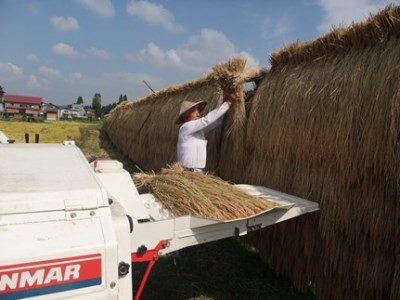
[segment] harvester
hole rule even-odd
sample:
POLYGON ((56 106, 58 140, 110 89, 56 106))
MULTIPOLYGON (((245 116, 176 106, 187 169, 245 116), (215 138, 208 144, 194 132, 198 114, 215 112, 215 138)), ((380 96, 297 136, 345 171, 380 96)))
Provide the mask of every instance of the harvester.
POLYGON ((95 160, 90 163, 72 140, 59 144, 36 144, 0 143, 0 299, 19 299, 23 298, 46 299, 139 299, 153 266, 159 257, 187 247, 245 234, 319 209, 316 203, 263 187, 248 185, 236 185, 251 195, 276 201, 278 206, 244 218, 222 221, 193 215, 175 216, 164 207, 151 193, 140 194, 134 184, 131 176, 118 160, 95 160), (132 270, 137 262, 147 262, 147 267, 138 287, 132 288, 132 270))

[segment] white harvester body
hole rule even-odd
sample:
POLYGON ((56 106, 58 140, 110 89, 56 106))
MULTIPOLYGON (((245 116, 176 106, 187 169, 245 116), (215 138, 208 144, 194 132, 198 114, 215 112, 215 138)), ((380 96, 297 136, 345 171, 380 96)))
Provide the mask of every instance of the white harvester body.
POLYGON ((271 199, 280 203, 278 207, 244 218, 227 221, 221 221, 189 215, 176 217, 166 210, 152 194, 139 194, 130 175, 119 161, 95 161, 90 164, 79 149, 71 141, 63 144, 0 144, 0 299, 19 299, 24 298, 49 299, 126 299, 139 298, 151 268, 159 256, 187 247, 247 233, 318 209, 319 204, 262 187, 247 185, 237 185, 250 194, 271 199), (149 261, 149 267, 137 292, 133 296, 131 262, 149 261))

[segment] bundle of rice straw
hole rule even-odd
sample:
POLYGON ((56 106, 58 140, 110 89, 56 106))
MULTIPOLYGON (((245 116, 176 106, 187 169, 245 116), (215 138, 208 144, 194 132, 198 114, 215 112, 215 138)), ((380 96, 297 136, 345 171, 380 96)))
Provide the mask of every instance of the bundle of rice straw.
POLYGON ((187 171, 183 169, 181 165, 177 163, 167 168, 163 168, 160 173, 138 173, 133 176, 135 184, 139 187, 144 187, 158 199, 163 205, 167 209, 175 216, 188 215, 190 214, 218 220, 231 220, 250 216, 280 205, 278 203, 249 195, 231 184, 213 175, 187 171))

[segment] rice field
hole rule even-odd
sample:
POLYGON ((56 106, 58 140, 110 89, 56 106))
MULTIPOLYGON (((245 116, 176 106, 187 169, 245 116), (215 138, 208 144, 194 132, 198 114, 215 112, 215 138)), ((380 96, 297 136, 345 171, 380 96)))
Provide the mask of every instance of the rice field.
POLYGON ((25 133, 29 134, 29 138, 30 142, 35 142, 35 134, 39 134, 39 143, 61 143, 68 138, 78 141, 81 139, 81 128, 90 128, 98 130, 101 126, 101 122, 89 122, 67 121, 55 121, 33 122, 29 122, 13 120, 9 121, 4 120, 0 120, 0 129, 9 139, 13 139, 18 143, 25 143, 25 133))

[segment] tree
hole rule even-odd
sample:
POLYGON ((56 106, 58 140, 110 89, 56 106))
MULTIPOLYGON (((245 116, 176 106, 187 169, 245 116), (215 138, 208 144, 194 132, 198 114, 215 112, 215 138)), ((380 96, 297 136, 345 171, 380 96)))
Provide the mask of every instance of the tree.
POLYGON ((106 105, 102 107, 101 112, 103 116, 107 114, 118 105, 125 101, 127 101, 127 97, 126 93, 125 95, 120 94, 118 101, 119 102, 114 102, 110 104, 106 105))
POLYGON ((103 116, 107 114, 118 105, 116 104, 118 103, 114 102, 111 104, 106 105, 108 106, 103 106, 102 109, 102 114, 103 116))
POLYGON ((92 110, 93 108, 95 112, 97 117, 101 117, 101 107, 102 109, 101 101, 101 97, 100 93, 95 93, 95 94, 92 100, 92 110))
POLYGON ((125 101, 127 101, 127 95, 126 94, 124 95, 120 94, 119 98, 118 103, 119 104, 125 101))
POLYGON ((83 104, 83 99, 80 95, 77 99, 76 104, 83 104))
POLYGON ((4 96, 5 92, 2 86, 0 86, 0 102, 2 102, 3 94, 4 96))

